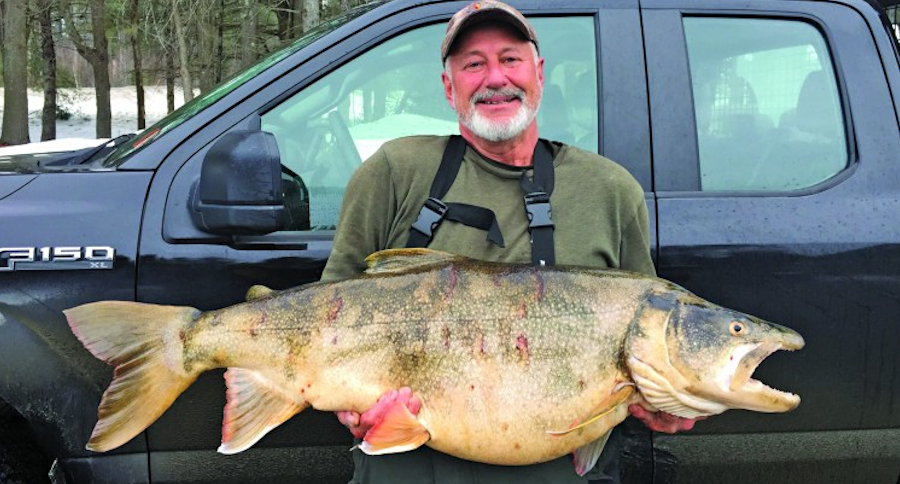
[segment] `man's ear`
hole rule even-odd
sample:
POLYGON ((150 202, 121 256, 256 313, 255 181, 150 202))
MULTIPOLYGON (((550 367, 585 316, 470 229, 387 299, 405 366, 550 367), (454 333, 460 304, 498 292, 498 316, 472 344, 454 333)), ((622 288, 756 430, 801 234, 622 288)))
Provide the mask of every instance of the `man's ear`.
POLYGON ((447 74, 445 70, 441 75, 441 78, 444 86, 445 96, 446 99, 451 108, 454 108, 453 99, 453 92, 451 80, 447 74))
POLYGON ((544 83, 544 77, 543 70, 544 62, 544 58, 540 57, 538 58, 537 67, 537 73, 538 77, 541 87, 543 87, 544 83))

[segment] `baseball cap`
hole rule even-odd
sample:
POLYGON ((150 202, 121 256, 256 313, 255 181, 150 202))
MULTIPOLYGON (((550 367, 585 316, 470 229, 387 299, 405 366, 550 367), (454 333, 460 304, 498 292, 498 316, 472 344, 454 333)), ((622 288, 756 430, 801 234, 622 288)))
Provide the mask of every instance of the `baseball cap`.
POLYGON ((448 24, 446 33, 441 46, 442 62, 446 61, 454 42, 463 31, 473 25, 486 21, 495 21, 507 23, 515 28, 527 40, 538 46, 537 36, 532 26, 518 10, 504 3, 497 1, 477 1, 468 5, 453 15, 448 24))

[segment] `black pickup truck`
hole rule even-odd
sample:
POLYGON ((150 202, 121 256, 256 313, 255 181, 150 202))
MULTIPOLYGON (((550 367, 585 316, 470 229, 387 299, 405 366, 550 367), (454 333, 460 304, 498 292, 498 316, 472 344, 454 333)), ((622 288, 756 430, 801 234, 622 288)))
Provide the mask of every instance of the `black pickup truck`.
MULTIPOLYGON (((644 187, 653 230, 652 249, 659 274, 710 300, 797 329, 808 341, 803 352, 773 355, 756 373, 767 384, 802 395, 798 410, 777 416, 733 411, 700 423, 693 432, 661 436, 630 424, 623 472, 628 483, 899 483, 900 469, 900 71, 897 46, 882 9, 860 0, 523 0, 512 2, 534 21, 545 59, 545 90, 539 118, 541 136, 595 150, 624 165, 644 187)), ((217 454, 225 392, 221 372, 206 373, 148 430, 116 451, 97 455, 84 449, 112 370, 91 356, 71 334, 61 310, 87 302, 112 299, 217 308, 239 302, 253 283, 281 289, 317 280, 330 250, 340 202, 348 177, 383 141, 404 135, 453 133, 458 127, 441 91, 439 45, 447 21, 463 1, 396 0, 369 4, 325 24, 140 133, 91 149, 51 156, 0 156, 0 482, 6 484, 49 471, 55 483, 133 483, 346 482, 350 476, 349 435, 330 413, 305 412, 275 430, 247 452, 228 457, 217 454)))

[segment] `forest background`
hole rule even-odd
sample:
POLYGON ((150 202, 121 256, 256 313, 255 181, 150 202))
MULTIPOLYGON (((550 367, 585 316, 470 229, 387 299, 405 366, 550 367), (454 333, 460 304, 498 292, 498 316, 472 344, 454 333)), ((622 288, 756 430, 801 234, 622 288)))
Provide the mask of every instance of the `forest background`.
POLYGON ((39 141, 29 136, 29 92, 34 104, 40 104, 40 141, 57 139, 57 122, 79 116, 85 121, 89 119, 78 108, 87 97, 95 101, 93 138, 110 138, 113 132, 112 100, 134 103, 134 124, 126 130, 135 131, 146 127, 148 96, 154 101, 156 119, 218 84, 236 72, 297 39, 324 20, 335 16, 368 0, 0 0, 0 42, 3 97, 0 146, 39 141), (165 113, 160 112, 163 92, 165 96, 165 113), (42 94, 43 99, 35 103, 35 94, 42 94), (84 94, 88 87, 94 96, 84 94))

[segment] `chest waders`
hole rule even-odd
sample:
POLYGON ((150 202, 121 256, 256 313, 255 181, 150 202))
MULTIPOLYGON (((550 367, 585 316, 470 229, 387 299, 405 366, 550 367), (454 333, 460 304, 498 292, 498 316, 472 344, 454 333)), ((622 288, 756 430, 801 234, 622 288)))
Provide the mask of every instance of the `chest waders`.
MULTIPOLYGON (((432 184, 429 195, 411 228, 406 248, 423 248, 429 245, 437 229, 445 219, 487 231, 487 240, 499 246, 504 247, 502 234, 493 211, 486 208, 467 204, 443 202, 441 198, 449 191, 459 171, 466 149, 466 142, 461 136, 455 135, 450 138, 442 157, 441 163, 432 184)), ((519 182, 524 194, 524 209, 528 218, 532 249, 532 263, 537 266, 555 265, 553 233, 554 225, 551 218, 550 199, 554 184, 553 156, 548 141, 538 140, 533 157, 533 181, 523 172, 519 182)))

